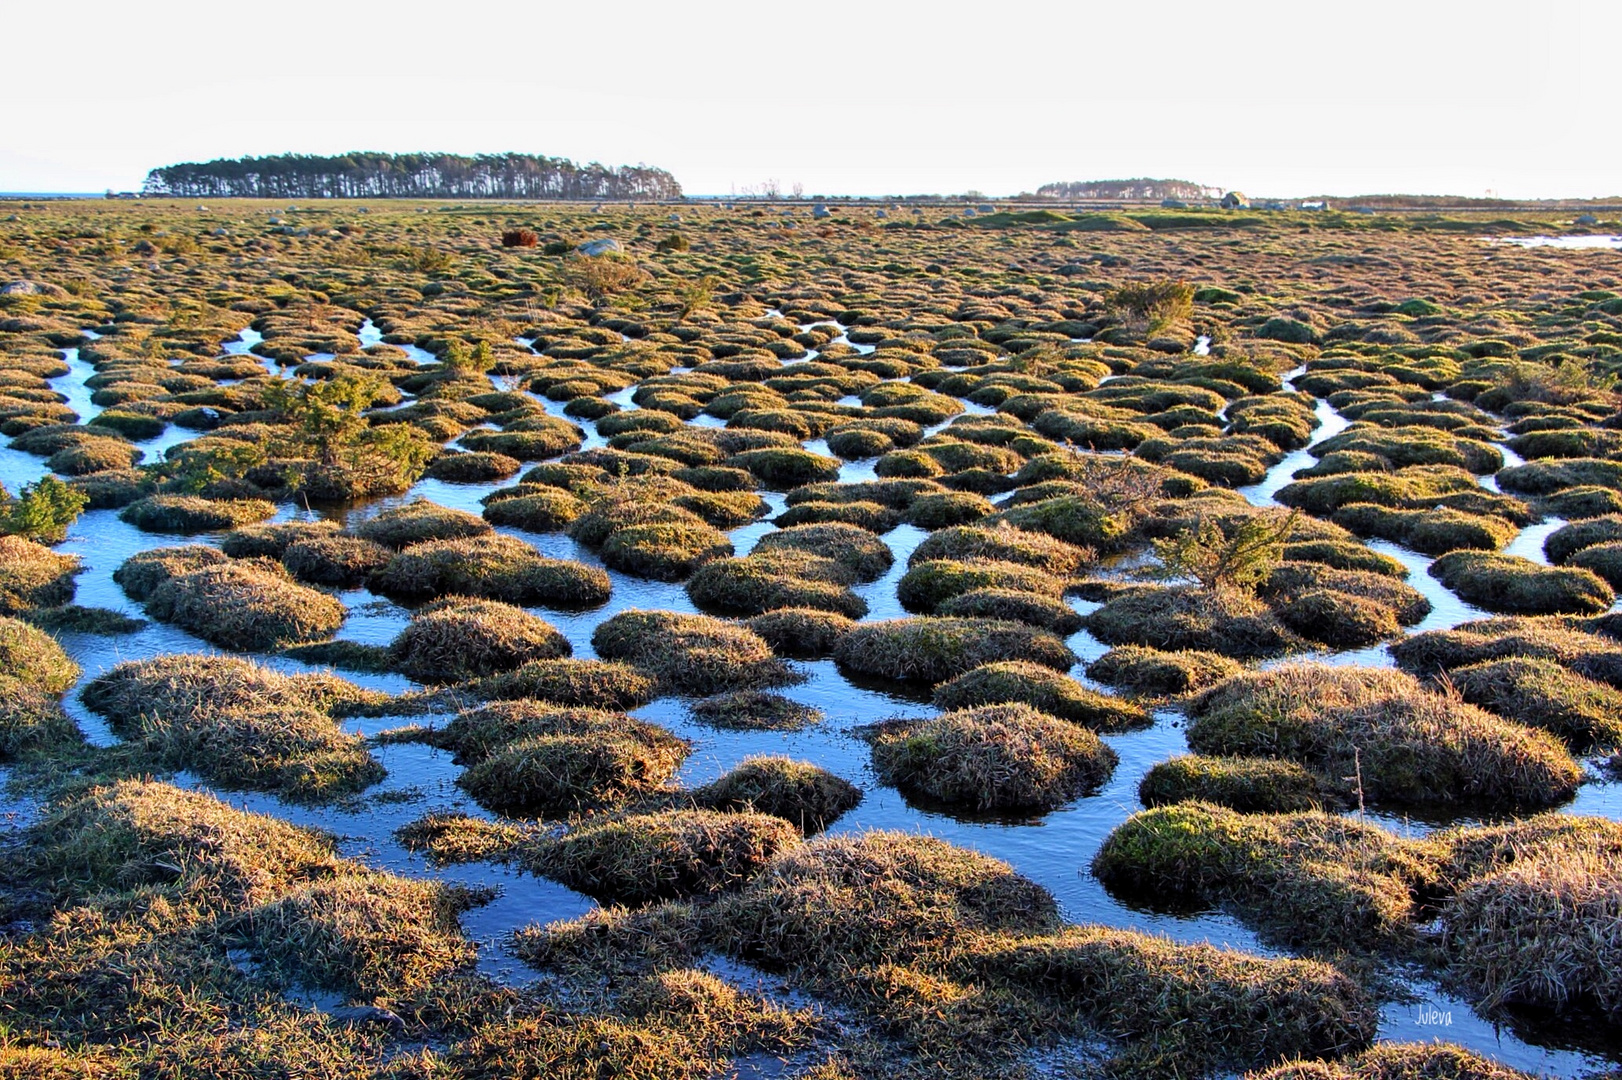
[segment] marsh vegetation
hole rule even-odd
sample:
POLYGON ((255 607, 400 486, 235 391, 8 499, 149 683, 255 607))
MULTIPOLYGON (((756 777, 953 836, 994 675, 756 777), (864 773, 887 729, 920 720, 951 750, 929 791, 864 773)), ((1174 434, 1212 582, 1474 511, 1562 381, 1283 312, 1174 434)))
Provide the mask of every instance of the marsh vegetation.
MULTIPOLYGON (((1622 786, 1622 632, 1613 592, 1622 580, 1622 268, 1613 252, 1487 245, 1478 222, 1435 215, 889 212, 844 205, 823 218, 754 205, 666 207, 213 202, 208 211, 151 201, 29 205, 1 228, 0 309, 0 764, 7 794, 0 918, 0 1075, 143 1077, 324 1075, 388 1080, 773 1074, 803 1077, 1510 1077, 1595 1073, 1622 1063, 1622 786), (1439 1045, 1408 1010, 1434 1000, 1456 1021, 1439 1045)), ((1494 236, 1559 229, 1531 219, 1489 223, 1494 236)))

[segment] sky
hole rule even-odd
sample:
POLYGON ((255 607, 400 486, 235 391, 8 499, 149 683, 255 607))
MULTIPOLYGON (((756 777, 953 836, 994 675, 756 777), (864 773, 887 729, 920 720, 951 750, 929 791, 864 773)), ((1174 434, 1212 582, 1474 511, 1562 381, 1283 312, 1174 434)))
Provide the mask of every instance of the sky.
POLYGON ((58 0, 7 7, 7 79, 15 101, 0 132, 0 191, 134 190, 151 167, 184 161, 290 152, 396 151, 529 152, 611 164, 645 163, 669 169, 689 194, 726 195, 769 180, 813 194, 1020 193, 1050 181, 1155 176, 1273 196, 1415 193, 1524 198, 1622 196, 1622 142, 1614 130, 1622 4, 1614 0, 1371 0, 1351 5, 1183 0, 1047 3, 1013 0, 970 6, 877 0, 830 0, 804 5, 497 0, 421 6, 302 0, 265 5, 169 0, 58 0))

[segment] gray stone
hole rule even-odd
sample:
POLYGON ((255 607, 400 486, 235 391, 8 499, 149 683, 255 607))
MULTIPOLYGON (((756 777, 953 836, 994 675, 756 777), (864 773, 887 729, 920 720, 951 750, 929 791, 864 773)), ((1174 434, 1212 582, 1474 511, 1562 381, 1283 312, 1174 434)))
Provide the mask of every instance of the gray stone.
POLYGON ((0 295, 36 295, 41 291, 35 283, 27 280, 17 280, 0 287, 0 295))
POLYGON ((577 246, 576 251, 583 255, 595 257, 610 254, 621 254, 625 250, 618 240, 613 238, 601 238, 585 242, 577 246))

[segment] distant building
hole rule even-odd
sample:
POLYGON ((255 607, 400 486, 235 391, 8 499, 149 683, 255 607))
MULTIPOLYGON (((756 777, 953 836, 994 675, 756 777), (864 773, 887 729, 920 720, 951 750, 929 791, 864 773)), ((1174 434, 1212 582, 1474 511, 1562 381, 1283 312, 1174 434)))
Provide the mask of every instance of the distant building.
POLYGON ((1224 209, 1247 209, 1251 206, 1248 199, 1242 192, 1234 191, 1228 191, 1221 199, 1220 206, 1224 209))

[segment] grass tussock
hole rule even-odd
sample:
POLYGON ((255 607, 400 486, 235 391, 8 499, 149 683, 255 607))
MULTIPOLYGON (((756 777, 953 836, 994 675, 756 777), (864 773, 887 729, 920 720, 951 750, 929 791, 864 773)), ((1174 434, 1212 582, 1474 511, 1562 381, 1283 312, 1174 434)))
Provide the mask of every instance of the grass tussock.
POLYGON ((984 619, 920 617, 859 624, 834 644, 834 657, 846 670, 898 680, 940 683, 989 663, 1023 661, 1066 672, 1077 660, 1059 638, 1023 624, 984 619))
POLYGON ((1503 719, 1452 696, 1427 691, 1408 675, 1387 670, 1297 664, 1239 676, 1208 691, 1192 704, 1188 743, 1197 752, 1211 755, 1281 757, 1311 769, 1338 795, 1351 796, 1358 782, 1366 800, 1404 804, 1456 804, 1540 808, 1570 799, 1582 777, 1581 769, 1553 735, 1503 719))
POLYGON ((985 705, 957 710, 926 721, 903 721, 879 726, 871 735, 873 763, 881 779, 916 797, 977 810, 1052 809, 1099 787, 1110 777, 1117 760, 1115 753, 1088 730, 1017 703, 985 705))
POLYGON ((824 716, 820 710, 799 703, 778 694, 757 690, 741 690, 708 697, 693 703, 689 711, 698 720, 713 727, 730 730, 755 730, 796 731, 821 722, 824 716))
POLYGON ((1428 572, 1467 602, 1496 613, 1534 615, 1563 614, 1596 615, 1609 609, 1616 598, 1609 584, 1591 571, 1575 567, 1546 567, 1521 557, 1460 550, 1435 560, 1428 572))
POLYGON ((630 709, 646 704, 657 696, 658 682, 654 677, 625 663, 566 658, 529 662, 513 670, 476 682, 470 689, 476 696, 503 700, 533 698, 559 705, 612 709, 630 709))
POLYGON ((418 612, 389 646, 392 662, 398 670, 417 681, 432 684, 453 683, 510 670, 532 661, 567 657, 573 652, 566 638, 551 624, 514 606, 496 601, 469 599, 444 600, 418 612))
POLYGON ((746 620, 744 624, 762 638, 778 656, 790 658, 816 658, 830 655, 839 641, 858 624, 852 619, 839 613, 817 609, 788 607, 769 611, 746 620))
POLYGON ((172 577, 156 587, 145 602, 145 610, 154 618, 175 624, 216 645, 240 651, 262 652, 330 636, 341 626, 348 613, 344 605, 334 597, 292 581, 278 564, 234 562, 207 567, 172 577))
POLYGON ((1116 646, 1088 665, 1087 675, 1094 680, 1143 696, 1174 696, 1201 691, 1239 673, 1243 668, 1238 662, 1220 654, 1198 650, 1165 651, 1139 646, 1116 646))
POLYGON ((335 708, 368 700, 364 691, 332 676, 287 676, 238 658, 170 655, 146 661, 126 662, 88 683, 82 694, 86 706, 107 717, 114 730, 163 767, 189 769, 224 786, 274 791, 291 799, 318 800, 358 791, 382 778, 383 770, 369 755, 362 739, 341 732, 331 714, 335 708))
POLYGON ((1247 1073, 1244 1080, 1533 1080, 1533 1074, 1503 1065, 1458 1046, 1444 1043, 1403 1044, 1399 1043, 1381 1043, 1360 1053, 1334 1061, 1307 1060, 1291 1062, 1247 1073))
POLYGON ((15 615, 28 609, 55 607, 65 604, 72 599, 75 589, 74 577, 80 570, 79 560, 71 556, 59 555, 44 546, 18 536, 0 536, 0 615, 15 615))
POLYGON ((632 725, 605 725, 598 728, 521 736, 497 746, 463 773, 457 782, 481 805, 509 816, 553 816, 612 805, 661 791, 691 750, 688 743, 632 725))
POLYGON ((491 532, 491 526, 479 517, 468 512, 440 506, 424 499, 414 499, 406 504, 386 510, 356 525, 351 531, 356 537, 396 550, 431 541, 466 539, 491 532))
POLYGON ((504 535, 487 535, 465 539, 435 540, 417 544, 400 552, 371 577, 372 588, 385 594, 410 598, 439 596, 449 593, 498 600, 513 604, 564 607, 592 607, 607 601, 612 585, 606 571, 577 562, 543 557, 523 541, 504 535))
POLYGON ((1246 813, 1284 813, 1317 809, 1326 801, 1318 778, 1296 762, 1270 758, 1208 757, 1197 755, 1180 755, 1153 765, 1138 788, 1139 799, 1145 806, 1152 807, 1182 802, 1207 802, 1246 813))
POLYGON ((626 661, 654 675, 662 685, 677 693, 710 694, 729 690, 778 686, 795 681, 796 673, 774 655, 764 639, 747 628, 707 616, 635 610, 620 613, 599 625, 591 638, 600 657, 626 661))
POLYGON ((1141 706, 1086 688, 1075 680, 1050 668, 1024 661, 1009 661, 980 666, 936 687, 933 697, 934 704, 941 709, 954 710, 989 704, 1023 703, 1052 716, 1102 732, 1126 731, 1147 726, 1152 719, 1141 706))
POLYGON ((275 505, 263 499, 216 500, 184 495, 154 495, 137 500, 120 511, 120 519, 144 531, 157 533, 184 534, 206 533, 233 529, 270 518, 275 514, 275 505))
POLYGON ((1551 660, 1517 657, 1466 666, 1452 670, 1447 677, 1464 700, 1515 721, 1552 732, 1578 752, 1622 746, 1622 691, 1574 672, 1551 660))
POLYGON ((737 887, 757 875, 776 853, 800 843, 800 831, 781 818, 748 811, 728 813, 705 809, 676 809, 579 824, 558 837, 541 841, 525 855, 526 864, 574 889, 604 901, 629 904, 706 895, 737 887))
POLYGON ((7 678, 31 689, 58 696, 73 686, 81 672, 79 665, 71 659, 53 637, 41 630, 20 620, 0 615, 0 670, 7 678))
POLYGON ((803 835, 810 836, 822 831, 861 802, 862 792, 854 784, 814 764, 777 756, 750 757, 719 778, 692 791, 691 798, 700 806, 726 811, 750 810, 784 819, 797 827, 803 835))

